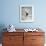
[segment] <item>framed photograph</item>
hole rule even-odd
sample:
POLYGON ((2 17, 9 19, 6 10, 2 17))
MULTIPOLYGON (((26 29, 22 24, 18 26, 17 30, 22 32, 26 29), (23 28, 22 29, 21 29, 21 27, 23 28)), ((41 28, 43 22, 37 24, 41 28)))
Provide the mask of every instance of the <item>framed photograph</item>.
POLYGON ((34 7, 31 5, 21 5, 20 8, 20 22, 33 22, 34 20, 34 7))

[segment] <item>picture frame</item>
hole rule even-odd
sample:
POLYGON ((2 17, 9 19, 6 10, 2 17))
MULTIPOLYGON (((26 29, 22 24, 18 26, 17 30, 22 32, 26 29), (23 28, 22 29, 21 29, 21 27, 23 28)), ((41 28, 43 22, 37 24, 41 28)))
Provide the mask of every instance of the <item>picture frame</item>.
POLYGON ((34 9, 33 5, 20 5, 20 22, 34 22, 34 9))

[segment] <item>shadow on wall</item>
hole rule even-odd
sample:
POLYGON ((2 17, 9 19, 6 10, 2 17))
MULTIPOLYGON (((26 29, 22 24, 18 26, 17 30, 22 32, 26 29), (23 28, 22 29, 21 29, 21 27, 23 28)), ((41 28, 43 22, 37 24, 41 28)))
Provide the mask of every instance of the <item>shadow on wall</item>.
POLYGON ((4 24, 0 24, 0 43, 2 43, 2 36, 4 35, 1 33, 6 31, 5 29, 5 31, 2 29, 6 28, 4 24))

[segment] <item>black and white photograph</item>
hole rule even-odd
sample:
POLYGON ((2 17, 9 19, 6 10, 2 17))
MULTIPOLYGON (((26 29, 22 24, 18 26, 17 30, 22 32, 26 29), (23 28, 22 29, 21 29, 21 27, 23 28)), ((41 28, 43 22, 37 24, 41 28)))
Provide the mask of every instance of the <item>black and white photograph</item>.
POLYGON ((20 8, 20 21, 23 22, 33 22, 34 20, 33 21, 34 17, 34 7, 31 5, 21 5, 20 8))

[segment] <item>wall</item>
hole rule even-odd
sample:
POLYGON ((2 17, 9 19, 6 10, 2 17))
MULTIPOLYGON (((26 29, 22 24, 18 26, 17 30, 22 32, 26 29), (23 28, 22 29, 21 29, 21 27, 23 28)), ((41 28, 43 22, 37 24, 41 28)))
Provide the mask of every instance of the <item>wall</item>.
POLYGON ((1 0, 1 11, 0 20, 0 24, 3 24, 7 26, 7 25, 12 24, 17 28, 25 28, 34 27, 38 27, 40 24, 41 27, 45 27, 46 29, 46 7, 45 3, 46 5, 46 0, 1 0), (19 20, 19 11, 20 13, 19 8, 20 5, 33 5, 34 7, 34 11, 35 21, 30 23, 21 23, 19 20))

